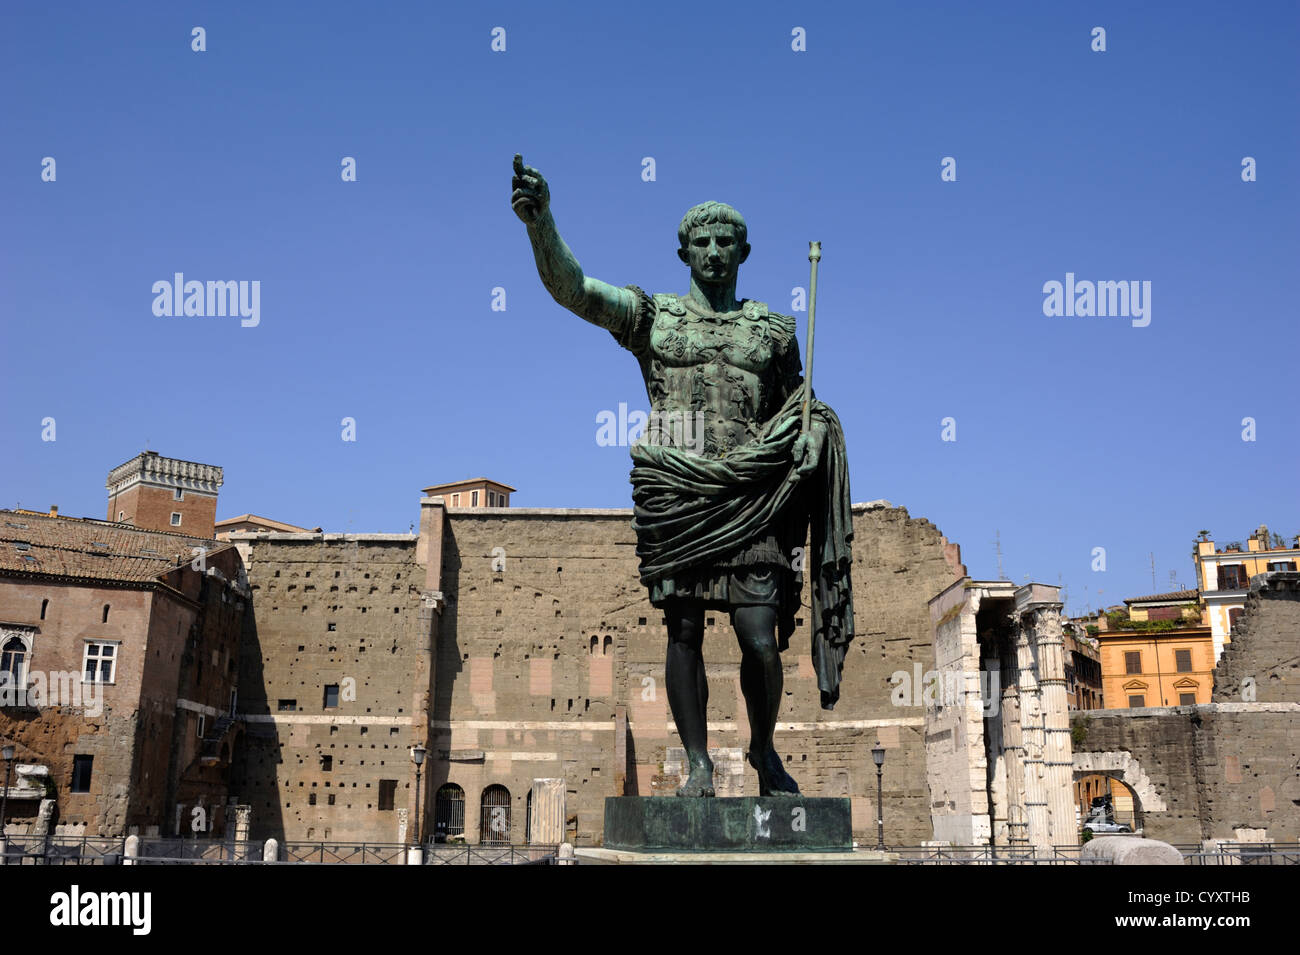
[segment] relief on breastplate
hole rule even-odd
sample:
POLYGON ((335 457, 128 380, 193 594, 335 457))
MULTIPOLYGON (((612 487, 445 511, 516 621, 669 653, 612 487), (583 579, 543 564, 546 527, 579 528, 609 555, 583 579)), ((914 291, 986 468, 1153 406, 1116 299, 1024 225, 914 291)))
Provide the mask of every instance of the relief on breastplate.
POLYGON ((757 438, 763 423, 764 395, 774 384, 776 346, 769 332, 766 307, 747 301, 738 314, 724 315, 702 314, 690 310, 674 295, 656 295, 654 299, 658 309, 651 335, 652 357, 647 367, 647 386, 652 408, 645 436, 648 443, 688 448, 707 457, 719 457, 757 438))
POLYGON ((751 372, 715 362, 683 367, 665 366, 655 360, 651 372, 652 413, 646 439, 651 443, 689 448, 708 457, 721 456, 757 437, 761 427, 757 412, 758 377, 751 372))

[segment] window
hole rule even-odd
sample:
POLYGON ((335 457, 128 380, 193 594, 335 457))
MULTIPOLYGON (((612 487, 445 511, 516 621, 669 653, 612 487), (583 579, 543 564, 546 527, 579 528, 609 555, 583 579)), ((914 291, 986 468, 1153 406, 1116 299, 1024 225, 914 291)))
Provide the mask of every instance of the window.
POLYGON ((1141 654, 1139 650, 1132 652, 1125 652, 1125 670, 1126 674, 1141 674, 1141 654))
POLYGON ((1140 708, 1145 707, 1145 700, 1144 695, 1130 695, 1128 698, 1128 706, 1131 708, 1140 708))
POLYGON ((184 491, 181 489, 174 489, 174 495, 173 497, 174 501, 181 502, 184 500, 184 491))
POLYGON ((332 772, 332 755, 321 755, 321 766, 322 772, 332 772))
POLYGON ((42 599, 40 614, 40 619, 45 621, 49 603, 49 599, 42 599))
POLYGON ((278 702, 278 711, 287 712, 296 711, 297 707, 296 700, 292 699, 280 699, 278 702))
POLYGON ((483 791, 481 806, 480 835, 480 845, 506 845, 510 844, 511 826, 510 812, 511 808, 511 799, 509 791, 502 785, 491 785, 483 791))
POLYGON ((463 790, 458 784, 446 783, 437 790, 435 801, 435 819, 434 842, 445 843, 449 837, 458 837, 464 835, 465 795, 463 790))
POLYGON ((93 756, 89 755, 74 755, 71 788, 72 793, 89 793, 92 772, 93 756))
POLYGON ((317 799, 317 795, 314 791, 308 794, 308 804, 313 806, 316 805, 317 799))
POLYGON ((452 499, 452 507, 460 507, 460 496, 459 492, 451 495, 452 499))
POLYGON ((17 637, 11 637, 0 649, 0 687, 12 687, 16 690, 26 690, 26 684, 25 680, 27 647, 23 640, 17 637))
POLYGON ((471 492, 471 506, 476 508, 479 504, 479 491, 476 490, 471 492))
POLYGON ((1248 585, 1245 569, 1244 565, 1234 564, 1232 565, 1219 565, 1218 570, 1218 589, 1225 590, 1245 589, 1248 585))
POLYGON ((1230 608, 1228 613, 1229 619, 1229 629, 1234 630, 1238 621, 1244 614, 1244 608, 1230 608))
POLYGON ((397 780, 389 779, 380 779, 379 784, 378 807, 379 811, 390 811, 394 809, 397 780))
POLYGON ((326 685, 324 688, 324 708, 336 708, 339 704, 339 685, 326 685))
POLYGON ((182 521, 182 515, 178 512, 171 512, 170 517, 170 524, 173 526, 180 526, 182 521))
POLYGON ((1191 649, 1179 649, 1175 651, 1177 672, 1184 673, 1192 672, 1191 649))
POLYGON ((1297 565, 1295 561, 1276 561, 1268 563, 1267 568, 1270 571, 1289 571, 1293 572, 1297 570, 1297 565))
POLYGON ((84 682, 110 684, 114 682, 117 643, 87 641, 85 645, 84 658, 84 682))
POLYGON ((197 736, 199 739, 203 739, 205 735, 206 723, 206 716, 200 713, 197 718, 197 736))
POLYGON ((125 512, 120 510, 119 512, 118 519, 119 523, 125 519, 125 512))
POLYGON ((487 490, 487 501, 489 507, 495 507, 496 501, 495 492, 491 490, 487 490))
POLYGON ((337 624, 333 622, 329 622, 331 623, 327 623, 327 632, 336 632, 337 628, 337 624))
POLYGON ((327 805, 335 805, 336 798, 336 794, 330 793, 332 794, 327 794, 327 805))
POLYGON ((109 604, 105 604, 102 609, 102 622, 107 623, 108 621, 110 606, 109 604))
POLYGON ((1179 705, 1181 706, 1196 705, 1196 693, 1180 693, 1179 698, 1179 705))

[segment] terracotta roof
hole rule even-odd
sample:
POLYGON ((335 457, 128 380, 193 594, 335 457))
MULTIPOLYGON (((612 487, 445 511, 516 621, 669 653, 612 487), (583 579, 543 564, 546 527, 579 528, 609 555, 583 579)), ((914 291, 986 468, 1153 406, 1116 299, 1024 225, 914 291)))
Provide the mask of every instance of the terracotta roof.
POLYGON ((1129 604, 1140 602, 1186 602, 1196 600, 1200 594, 1198 590, 1192 589, 1124 599, 1124 603, 1129 604))
POLYGON ((0 509, 0 572, 35 573, 131 582, 148 582, 177 566, 179 562, 193 560, 193 548, 207 546, 210 554, 229 545, 194 536, 140 529, 125 524, 89 519, 40 516, 0 509))
POLYGON ((508 484, 483 477, 479 477, 459 481, 451 482, 429 486, 422 489, 424 494, 428 495, 432 492, 460 487, 466 485, 485 484, 490 484, 507 490, 513 492, 518 490, 508 484))
MULTIPOLYGON (((215 527, 220 530, 236 524, 245 523, 251 523, 274 527, 287 532, 311 532, 312 528, 298 526, 251 514, 246 514, 224 519, 215 523, 215 527)), ((321 528, 316 528, 317 532, 321 528)))

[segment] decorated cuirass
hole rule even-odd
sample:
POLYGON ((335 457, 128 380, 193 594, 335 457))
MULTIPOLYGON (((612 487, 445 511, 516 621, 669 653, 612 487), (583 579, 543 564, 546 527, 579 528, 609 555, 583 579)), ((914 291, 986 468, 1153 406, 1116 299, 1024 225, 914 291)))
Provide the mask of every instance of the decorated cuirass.
POLYGON ((769 311, 763 303, 745 300, 737 311, 723 314, 713 312, 687 298, 665 293, 642 299, 639 318, 649 335, 640 356, 651 408, 645 440, 650 444, 678 447, 715 459, 755 439, 763 426, 799 382, 800 366, 793 318, 769 311))

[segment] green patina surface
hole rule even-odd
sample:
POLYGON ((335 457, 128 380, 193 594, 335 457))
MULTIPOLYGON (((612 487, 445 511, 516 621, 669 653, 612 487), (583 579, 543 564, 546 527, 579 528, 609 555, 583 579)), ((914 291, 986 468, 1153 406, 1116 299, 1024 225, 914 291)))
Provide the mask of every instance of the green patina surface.
POLYGON ((653 797, 609 797, 605 802, 604 847, 619 850, 701 852, 844 851, 852 849, 851 800, 844 798, 766 797, 673 798, 653 797))

